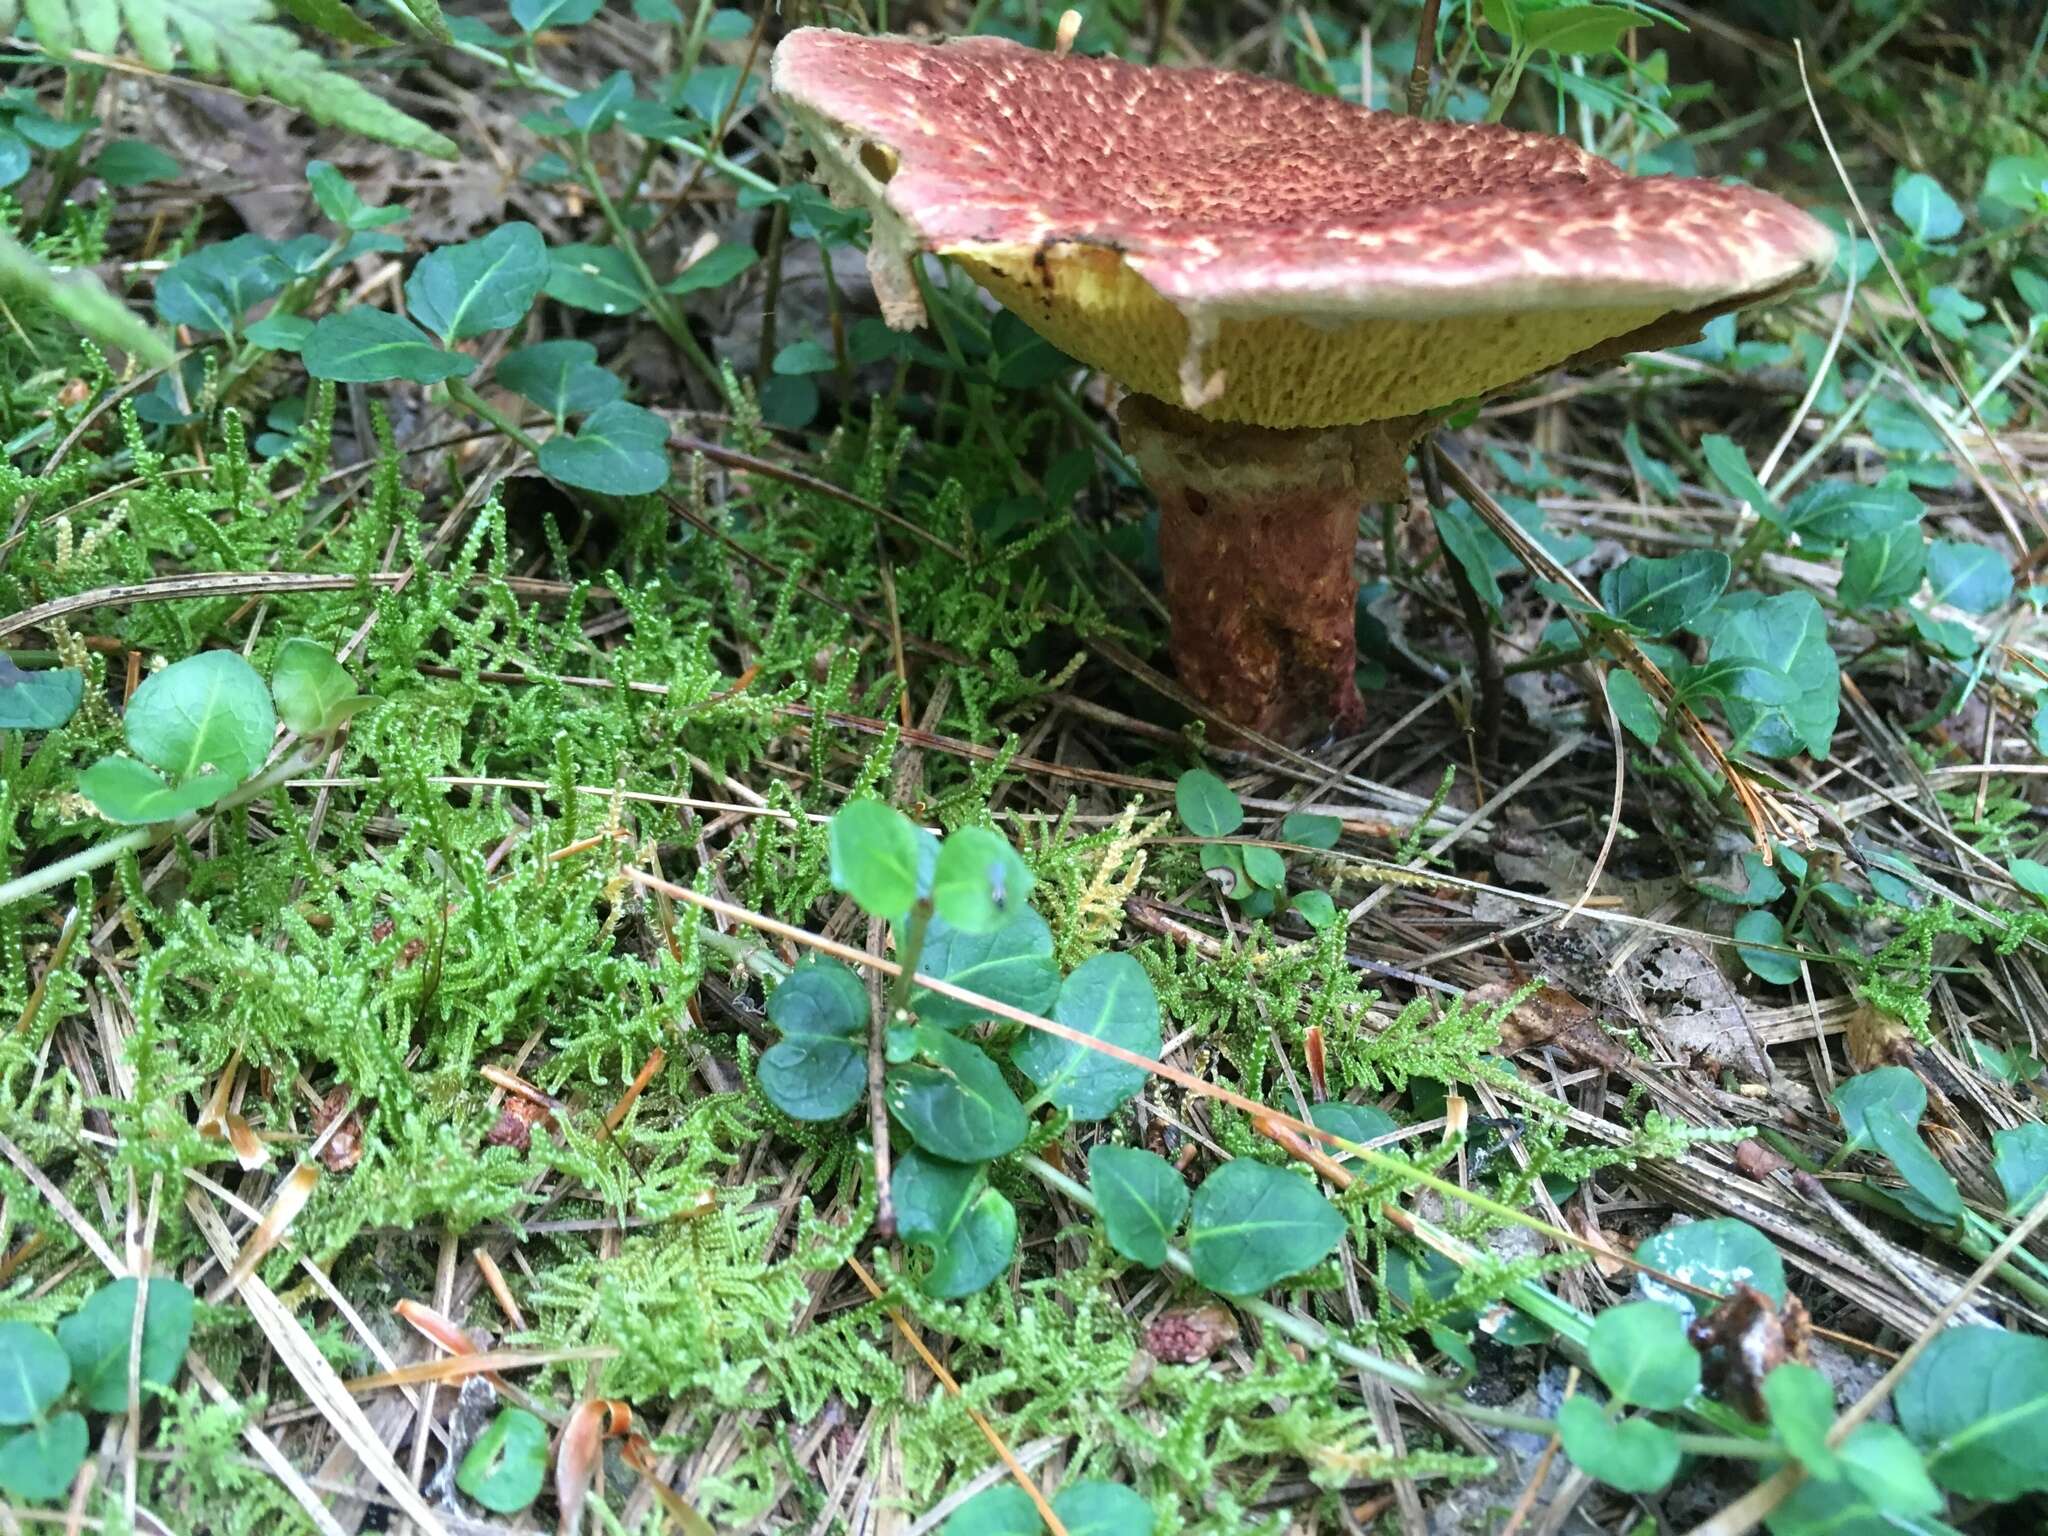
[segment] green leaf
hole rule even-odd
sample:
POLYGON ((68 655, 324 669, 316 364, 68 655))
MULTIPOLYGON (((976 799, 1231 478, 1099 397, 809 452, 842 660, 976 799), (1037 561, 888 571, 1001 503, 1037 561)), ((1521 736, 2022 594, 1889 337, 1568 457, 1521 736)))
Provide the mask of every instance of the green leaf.
MULTIPOLYGON (((1636 1260, 1678 1280, 1725 1297, 1741 1286, 1748 1285, 1780 1304, 1788 1294, 1782 1258, 1767 1238, 1753 1226, 1734 1218, 1712 1218, 1673 1225, 1643 1241, 1634 1252, 1636 1260)), ((1637 1280, 1646 1296, 1691 1317, 1697 1302, 1691 1293, 1673 1288, 1652 1276, 1644 1275, 1637 1280)))
POLYGON ((1767 521, 1783 525, 1784 515, 1777 502, 1756 478, 1742 449, 1729 438, 1718 433, 1702 436, 1700 446, 1712 474, 1730 496, 1748 504, 1750 508, 1767 521))
POLYGON ((341 172, 327 161, 313 160, 308 163, 306 170, 307 178, 317 204, 330 220, 353 232, 375 229, 409 218, 408 210, 399 205, 367 206, 341 172))
POLYGON ((1283 857, 1277 850, 1261 846, 1246 846, 1239 850, 1248 877, 1255 886, 1272 892, 1284 888, 1287 866, 1283 857))
POLYGON ((1213 1171, 1194 1194, 1188 1246, 1197 1280, 1224 1295, 1254 1295, 1319 1263, 1335 1250, 1347 1230, 1344 1218, 1305 1177, 1246 1158, 1236 1158, 1213 1171))
POLYGON ((1991 1139, 1994 1149, 1994 1171, 2006 1196, 2006 1214, 2016 1218, 2025 1214, 2048 1192, 2048 1126, 2031 1121, 2018 1127, 1994 1132, 1991 1139))
POLYGON ((1917 496, 1902 486, 1884 485, 1868 486, 1844 479, 1829 479, 1815 483, 1786 505, 1785 518, 1788 529, 1799 534, 1803 542, 1838 545, 1917 523, 1926 510, 1917 496))
POLYGON ((127 744, 136 755, 174 778, 183 779, 211 771, 238 783, 260 767, 274 738, 276 722, 269 690, 254 668, 233 651, 210 651, 178 661, 147 678, 130 701, 123 721, 127 744))
POLYGON ((1987 168, 1978 204, 1980 216, 1986 224, 1997 229, 2006 229, 2048 210, 2048 156, 2002 155, 1991 161, 1987 168))
POLYGON ((1927 573, 1932 601, 1975 613, 1987 613, 2003 605, 2013 595, 2014 579, 2010 566, 1996 550, 1982 544, 1937 540, 1928 545, 1927 573))
POLYGON ((772 371, 779 376, 806 375, 831 371, 837 364, 832 351, 814 339, 804 338, 781 347, 773 358, 772 371))
POLYGON ((1947 240, 1961 231, 1964 220, 1960 207, 1940 183, 1926 173, 1912 173, 1902 178, 1895 187, 1891 199, 1891 209, 1916 240, 1923 244, 1947 240))
MULTIPOLYGON (((1309 1106, 1307 1118, 1312 1125, 1357 1144, 1365 1144, 1398 1131, 1399 1125, 1390 1115, 1374 1106, 1356 1105, 1340 1101, 1324 1101, 1309 1106)), ((1353 1163, 1359 1160, 1345 1153, 1338 1158, 1341 1163, 1353 1163)))
POLYGON ((394 41, 367 24, 342 0, 277 0, 279 7, 292 18, 339 41, 365 47, 389 46, 394 41))
POLYGON ((634 93, 633 77, 629 71, 621 69, 614 72, 598 85, 564 102, 561 109, 574 130, 585 135, 602 132, 615 122, 622 108, 632 101, 634 93))
POLYGON ((272 242, 253 235, 246 235, 200 248, 169 266, 157 279, 155 293, 157 312, 165 322, 207 332, 229 334, 237 329, 242 315, 252 306, 280 292, 293 276, 272 242))
POLYGON ((535 1415, 521 1408, 502 1408, 471 1445, 456 1473, 456 1485, 465 1495, 495 1513, 511 1515, 523 1511, 535 1501, 543 1486, 549 1458, 549 1433, 546 1424, 535 1415))
POLYGON ((1608 1307, 1595 1318, 1587 1346, 1590 1364, 1618 1401, 1653 1410, 1677 1409, 1700 1388, 1701 1358, 1688 1340, 1685 1322, 1676 1310, 1656 1301, 1636 1301, 1608 1307))
POLYGON ((1608 669, 1605 680, 1608 697, 1620 722, 1629 733, 1646 746, 1654 746, 1661 737, 1663 725, 1661 714, 1648 693, 1632 673, 1618 666, 1608 669))
POLYGON ((1524 35, 1527 48, 1562 54, 1592 54, 1613 51, 1628 31, 1651 24, 1651 17, 1609 5, 1569 5, 1531 13, 1524 18, 1524 35))
MULTIPOLYGON (((1148 1058, 1156 1058, 1162 1046, 1159 1006, 1153 986, 1140 964, 1129 953, 1113 952, 1095 955, 1075 969, 1063 983, 1052 1016, 1060 1024, 1148 1058)), ((1145 1071, 1078 1043, 1033 1028, 1018 1039, 1011 1060, 1057 1106, 1079 1121, 1103 1120, 1143 1087, 1145 1071)))
POLYGON ((1746 907, 1764 906, 1776 900, 1785 891, 1785 882, 1776 867, 1765 864, 1761 855, 1753 851, 1746 851, 1741 858, 1744 882, 1741 888, 1704 881, 1700 882, 1700 890, 1714 900, 1746 907))
POLYGON ((751 247, 734 242, 727 242, 698 257, 662 287, 665 293, 684 295, 723 287, 755 264, 759 257, 751 247))
POLYGON ((80 1413, 67 1411, 0 1442, 0 1491, 14 1498, 37 1501, 59 1500, 68 1492, 88 1449, 87 1422, 80 1413))
POLYGON ((2048 903, 2048 865, 2032 859, 2015 857, 2008 861, 2007 868, 2015 882, 2020 888, 2048 903))
POLYGON ((70 1359, 49 1332, 20 1321, 0 1322, 0 1426, 24 1425, 42 1418, 71 1382, 70 1359))
POLYGON ((1336 907, 1333 898, 1326 892, 1319 890, 1305 890, 1292 896, 1288 904, 1309 926, 1319 931, 1327 928, 1338 920, 1336 907))
POLYGON ((472 358, 442 349, 409 320, 384 310, 359 306, 341 314, 327 316, 318 321, 302 346, 301 357, 311 377, 348 383, 377 382, 401 379, 430 384, 471 372, 475 365, 472 358))
POLYGON ((1924 1083, 1908 1068, 1890 1065, 1856 1075, 1837 1087, 1830 1100, 1847 1132, 1845 1152, 1852 1153, 1878 1146, 1877 1127, 1888 1123, 1916 1128, 1926 1108, 1927 1092, 1924 1083))
POLYGON ((767 1016, 785 1037, 807 1039, 849 1039, 865 1035, 871 1005, 866 985, 853 971, 840 963, 813 959, 799 965, 776 986, 767 999, 767 1016))
POLYGON ((32 168, 32 152, 27 142, 19 135, 8 129, 0 128, 0 187, 10 187, 20 182, 32 168))
POLYGON ((1926 1104, 1926 1089, 1917 1076, 1905 1067, 1885 1067, 1853 1077, 1838 1088, 1830 1099, 1849 1134, 1846 1151, 1875 1148, 1891 1162, 1909 1187, 1898 1196, 1914 1215, 1940 1226, 1960 1221, 1964 1209, 1955 1182, 1927 1148, 1916 1129, 1926 1104))
POLYGON ((1763 703, 1731 694, 1722 704, 1739 745, 1766 757, 1788 757, 1803 748, 1818 759, 1826 756, 1839 713, 1840 669, 1828 642, 1826 615, 1814 597, 1804 591, 1777 594, 1728 614, 1714 636, 1709 656, 1715 661, 1740 660, 1780 679, 1791 691, 1786 702, 1763 703))
POLYGON ((629 257, 617 247, 608 245, 570 244, 549 249, 549 271, 543 290, 548 296, 573 307, 607 315, 633 314, 646 305, 646 290, 629 257))
MULTIPOLYGON (((1063 981, 1053 958, 1053 939, 1045 920, 1027 908, 1012 922, 988 934, 963 933, 936 917, 930 921, 918 967, 920 973, 1041 1016, 1053 1006, 1063 981)), ((989 1016, 983 1011, 919 987, 910 994, 909 1007, 922 1022, 954 1031, 989 1016)))
POLYGON ((508 352, 500 359, 493 373, 493 382, 549 412, 559 421, 571 415, 585 414, 622 397, 626 389, 621 378, 596 363, 597 349, 591 344, 582 340, 566 339, 543 342, 508 352))
POLYGON ((330 650, 304 638, 291 638, 280 647, 273 663, 271 690, 279 717, 289 729, 303 735, 318 735, 332 731, 376 700, 356 692, 354 681, 330 650))
POLYGON ((1753 910, 1743 914, 1734 925, 1734 937, 1740 941, 1736 951, 1749 971, 1763 980, 1778 985, 1790 985, 1799 979, 1801 962, 1797 957, 1757 946, 1788 946, 1789 942, 1782 923, 1774 914, 1767 911, 1753 910))
POLYGON ((174 787, 154 769, 130 757, 111 755, 99 760, 80 775, 78 788, 105 818, 119 825, 142 825, 174 820, 215 803, 236 789, 239 779, 219 774, 198 777, 174 787))
POLYGON ((813 961, 800 965, 769 994, 766 1012, 784 1037, 764 1052, 756 1066, 757 1083, 773 1105, 794 1120, 817 1122, 836 1120, 847 1113, 867 1095, 867 1062, 864 1036, 868 1021, 869 1000, 865 984, 847 968, 834 962, 813 961))
POLYGON ((1339 818, 1315 813, 1294 812, 1285 816, 1280 824, 1279 840, 1309 848, 1328 849, 1335 848, 1343 833, 1343 823, 1339 818))
POLYGON ((1895 1403, 1900 1426, 1926 1456, 1928 1469, 1938 1485, 1967 1498, 2003 1502, 2048 1489, 2048 1459, 2040 1453, 2048 1438, 2048 1341, 1983 1325, 1944 1329, 1909 1367, 1896 1388, 1895 1403))
POLYGON ((1801 1482, 1766 1518, 1765 1525, 1771 1536, 1963 1536, 1956 1530, 1931 1517, 1914 1518, 1882 1508, 1838 1478, 1832 1483, 1809 1479, 1801 1482))
POLYGON ((981 1492, 958 1508, 941 1528, 940 1536, 1040 1536, 1045 1526, 1032 1499, 1012 1482, 1006 1480, 981 1492))
POLYGON ((1051 1500, 1052 1510, 1071 1536, 1152 1536, 1155 1520, 1150 1505, 1130 1487, 1106 1481, 1089 1479, 1072 1483, 1051 1500))
POLYGON ((986 1287, 1008 1267, 1016 1248, 1017 1222, 1014 1206, 999 1192, 987 1186, 984 1168, 944 1161, 913 1148, 895 1165, 890 1185, 901 1237, 930 1249, 933 1263, 922 1285, 927 1294, 944 1299, 970 1295, 986 1287))
POLYGON ((1227 837, 1238 831, 1244 820, 1242 807, 1237 797, 1220 777, 1204 769, 1192 769, 1181 775, 1176 784, 1175 799, 1180 820, 1193 836, 1205 838, 1227 837))
POLYGON ((479 240, 437 248, 418 261, 405 286, 407 305, 413 317, 447 343, 511 327, 524 318, 550 275, 549 251, 537 228, 527 222, 505 222, 479 240))
POLYGON ((893 919, 904 913, 919 897, 921 885, 917 828, 899 812, 876 799, 859 799, 848 802, 834 815, 828 827, 829 874, 833 887, 851 898, 871 916, 893 919))
POLYGON ((513 22, 529 35, 547 28, 569 27, 584 24, 595 18, 602 6, 602 0, 511 0, 510 11, 513 22))
POLYGON ((1624 1492, 1650 1493, 1668 1486, 1680 1464, 1680 1449, 1676 1436, 1664 1427, 1640 1418, 1610 1422, 1605 1412, 1588 1398, 1575 1395, 1560 1406, 1557 1421, 1564 1448, 1573 1463, 1590 1476, 1624 1492))
MULTIPOLYGON (((70 1363, 73 1380, 88 1408, 104 1414, 126 1411, 131 1357, 130 1345, 139 1286, 133 1277, 118 1279, 98 1289, 72 1314, 59 1322, 56 1335, 70 1363)), ((196 1297, 186 1285, 172 1279, 152 1276, 148 1289, 142 1328, 139 1379, 144 1387, 168 1387, 181 1369, 193 1324, 196 1297)))
POLYGON ((1835 1454, 1850 1484, 1877 1507, 1897 1516, 1930 1515, 1940 1510, 1944 1502, 1917 1450, 1901 1431, 1890 1424, 1871 1422, 1858 1426, 1835 1454))
POLYGON ((111 187, 123 189, 148 183, 173 180, 183 173, 181 162, 156 146, 141 140, 123 138, 110 141, 88 165, 88 171, 111 187))
POLYGON ((1835 1418, 1835 1391, 1825 1375, 1809 1365, 1787 1361, 1770 1370, 1762 1382, 1761 1393, 1778 1440, 1812 1476, 1830 1481, 1841 1474, 1835 1455, 1825 1440, 1835 1418))
POLYGON ((1019 1146, 1030 1128, 1028 1118, 997 1067, 976 1044, 928 1027, 917 1027, 913 1036, 919 1060, 891 1067, 885 1080, 886 1101, 920 1148, 949 1161, 973 1163, 999 1157, 1019 1146))
POLYGON ((853 1109, 867 1094, 867 1059, 865 1053, 844 1041, 799 1036, 776 1042, 763 1053, 756 1064, 756 1078, 763 1093, 779 1111, 797 1121, 820 1122, 837 1120, 853 1109))
POLYGON ((301 352, 314 327, 314 322, 304 317, 273 309, 269 314, 243 328, 243 339, 267 351, 297 354, 301 352))
POLYGON ((452 161, 458 152, 451 140, 385 101, 352 74, 335 68, 275 21, 277 10, 271 0, 121 0, 118 5, 89 0, 41 0, 28 6, 29 27, 45 50, 61 57, 80 51, 116 53, 124 35, 144 64, 158 74, 186 73, 227 82, 244 95, 268 97, 319 121, 452 161))
POLYGON ((992 830, 968 826, 952 832, 942 844, 930 892, 936 916, 966 935, 997 932, 1024 911, 1035 878, 1007 840, 992 830))
POLYGON ((7 657, 0 654, 0 729, 51 731, 68 722, 82 702, 83 674, 75 668, 26 671, 7 657))
POLYGON ((655 413, 619 399, 593 409, 573 435, 558 434, 541 445, 537 463, 544 474, 561 484, 606 495, 649 494, 662 488, 669 478, 668 423, 655 413))
POLYGON ((168 367, 175 357, 171 344, 107 291, 95 276, 80 271, 61 275, 40 257, 8 235, 0 231, 0 291, 18 302, 25 299, 45 307, 96 341, 118 349, 150 366, 168 367))
POLYGON ((1602 574, 1599 594, 1610 615, 1643 633, 1661 637, 1683 628, 1705 613, 1725 590, 1733 566, 1728 556, 1717 551, 1694 550, 1669 558, 1634 557, 1602 574))
POLYGON ((1097 1144, 1088 1154, 1090 1182, 1111 1248, 1127 1260, 1156 1269, 1165 1265, 1169 1243, 1189 1208, 1190 1196, 1184 1178, 1164 1158, 1143 1149, 1097 1144))
POLYGON ((1927 543, 1917 524, 1905 524, 1850 541, 1844 561, 1837 596, 1854 611, 1882 610, 1898 606, 1919 590, 1927 565, 1927 543))

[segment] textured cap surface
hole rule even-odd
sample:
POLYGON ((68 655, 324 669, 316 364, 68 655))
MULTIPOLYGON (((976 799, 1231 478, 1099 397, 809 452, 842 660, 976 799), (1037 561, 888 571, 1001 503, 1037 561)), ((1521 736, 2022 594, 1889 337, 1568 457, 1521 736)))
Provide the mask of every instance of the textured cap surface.
POLYGON ((892 323, 914 323, 921 310, 902 263, 920 249, 956 257, 1049 338, 1135 387, 1220 417, 1282 425, 1381 419, 1498 387, 1669 314, 1711 309, 1804 282, 1832 259, 1834 239, 1816 220, 1766 193, 1691 179, 1632 177, 1565 139, 1374 112, 1278 82, 1218 70, 1145 68, 1118 60, 1055 56, 1000 39, 972 38, 936 45, 805 28, 779 44, 773 86, 816 144, 834 194, 877 210, 877 286, 892 323))

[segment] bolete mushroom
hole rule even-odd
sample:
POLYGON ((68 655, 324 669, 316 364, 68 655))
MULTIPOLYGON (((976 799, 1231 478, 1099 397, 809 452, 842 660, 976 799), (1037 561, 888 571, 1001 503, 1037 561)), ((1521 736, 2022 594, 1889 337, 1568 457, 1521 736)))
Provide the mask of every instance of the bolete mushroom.
POLYGON ((1160 547, 1175 663, 1185 687, 1229 723, 1290 740, 1363 722, 1355 675, 1355 548, 1362 503, 1405 494, 1405 456, 1439 413, 1563 365, 1691 339, 1706 319, 1807 283, 1833 259, 1828 228, 1779 199, 1748 188, 1674 177, 1637 178, 1562 138, 1377 112, 1278 82, 1215 69, 1147 67, 977 37, 936 44, 810 28, 789 33, 773 57, 772 86, 816 152, 821 180, 837 201, 873 211, 869 272, 886 321, 906 329, 925 319, 913 263, 926 251, 953 259, 1047 340, 1123 385, 1119 430, 1161 507, 1160 547))

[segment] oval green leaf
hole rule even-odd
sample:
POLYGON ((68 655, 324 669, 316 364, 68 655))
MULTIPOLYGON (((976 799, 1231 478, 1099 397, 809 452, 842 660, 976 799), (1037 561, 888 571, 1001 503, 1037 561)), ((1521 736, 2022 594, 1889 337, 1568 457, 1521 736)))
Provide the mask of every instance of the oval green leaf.
POLYGON ((857 799, 846 804, 833 817, 828 827, 829 875, 834 888, 851 897, 868 915, 891 919, 899 917, 917 900, 920 889, 920 860, 916 827, 901 813, 875 799, 857 799))
POLYGON ((548 1465, 549 1433, 545 1422, 523 1408, 503 1408, 469 1448, 456 1472, 456 1486, 466 1495, 494 1513, 513 1515, 528 1508, 540 1494, 548 1465))
POLYGON ((1193 1197, 1188 1246, 1196 1277, 1203 1284, 1225 1295, 1254 1295, 1319 1263, 1335 1249, 1347 1230, 1345 1220, 1308 1179, 1294 1173, 1240 1157, 1210 1173, 1193 1197))
POLYGON ((1090 1479, 1074 1482, 1051 1500, 1052 1510, 1071 1536, 1150 1536, 1154 1529, 1154 1517, 1150 1505, 1130 1487, 1103 1480, 1090 1479))
POLYGON ((1602 1408, 1584 1396, 1574 1396, 1563 1404, 1556 1419, 1564 1447, 1571 1461, 1590 1476, 1626 1493, 1650 1493, 1667 1486, 1678 1471, 1680 1450, 1676 1435, 1662 1426, 1641 1418, 1610 1421, 1602 1408))
POLYGON ((1022 1143, 1029 1129, 1029 1119, 996 1065, 976 1044, 928 1027, 918 1027, 913 1034, 919 1059, 891 1067, 886 1078, 887 1103, 918 1146, 945 1160, 967 1163, 983 1162, 1010 1152, 1022 1143))
POLYGON ((316 323, 301 347, 301 357, 311 377, 347 383, 407 380, 425 384, 468 374, 474 367, 474 359, 443 349, 412 321, 387 311, 360 306, 338 315, 328 315, 316 323))
POLYGON ((1926 1456, 1929 1471, 1940 1486, 1968 1498, 2003 1502, 2048 1489, 2048 1461, 2041 1449, 2048 1441, 2048 1341, 1983 1325, 1946 1328, 1915 1360, 1900 1380, 1894 1402, 1902 1429, 1926 1456))
POLYGON ((136 755, 177 780, 211 773, 237 783, 260 767, 274 738, 276 719, 269 690, 253 667, 232 651, 210 651, 176 662, 142 682, 123 717, 127 744, 136 755))
POLYGON ((1193 836, 1208 838, 1231 836, 1243 825, 1244 813, 1237 796, 1221 778, 1205 769, 1192 769, 1180 776, 1175 789, 1176 807, 1182 823, 1193 836))
MULTIPOLYGON (((137 1280, 129 1276, 101 1287, 58 1325, 57 1335, 86 1406, 96 1412, 112 1413, 126 1410, 131 1355, 130 1346, 138 1288, 137 1280)), ((178 1280, 152 1276, 144 1311, 138 1379, 145 1386, 168 1387, 181 1368, 193 1325, 195 1294, 178 1280)))
MULTIPOLYGON (((1014 920, 990 933, 966 934, 937 917, 930 921, 918 967, 920 973, 1035 1014, 1045 1014, 1054 1004, 1063 981, 1053 958, 1053 937, 1044 919, 1027 909, 1014 920)), ((909 1007, 923 1023, 954 1031, 990 1016, 981 1010, 921 987, 912 992, 909 1007)))
POLYGON ((1088 1161, 1090 1182, 1110 1245, 1120 1256, 1155 1269, 1165 1265, 1169 1245, 1189 1207, 1190 1195, 1183 1177, 1164 1158, 1142 1149, 1100 1144, 1090 1150, 1088 1161))
POLYGON ((647 494, 659 490, 669 480, 668 425, 658 414, 619 399, 593 409, 573 435, 558 433, 542 444, 537 459, 543 474, 564 485, 607 495, 647 494))
POLYGON ((24 1425, 40 1419, 71 1382, 71 1366, 65 1351, 47 1331, 19 1321, 0 1322, 0 1426, 24 1425))
POLYGON ((952 832, 942 843, 934 875, 931 894, 936 915, 955 929, 967 934, 988 934, 1000 929, 1023 912, 1035 878, 1007 840, 989 828, 967 827, 952 832))
MULTIPOLYGON (((1142 967, 1127 953, 1105 953, 1086 960, 1065 979, 1054 1008, 1053 1019, 1076 1031, 1155 1060, 1163 1042, 1156 992, 1142 967)), ((1030 1030, 1016 1041, 1011 1060, 1056 1105, 1078 1121, 1102 1120, 1143 1087, 1145 1070, 1083 1045, 1039 1030, 1030 1030)))
POLYGON ((501 225, 480 239, 433 250, 418 261, 404 288, 411 317, 448 343, 516 325, 530 310, 550 272, 549 252, 539 230, 529 223, 514 220, 501 225))
POLYGON ((69 1490, 86 1453, 88 1441, 86 1420, 79 1412, 60 1413, 37 1425, 19 1432, 0 1442, 0 1492, 25 1500, 50 1501, 61 1499, 69 1490))
POLYGON ((1595 1318, 1588 1343, 1589 1362, 1617 1400, 1652 1410, 1674 1409, 1684 1403, 1697 1391, 1701 1378, 1701 1358, 1688 1340, 1685 1322, 1677 1310, 1654 1301, 1637 1301, 1608 1307, 1595 1318))

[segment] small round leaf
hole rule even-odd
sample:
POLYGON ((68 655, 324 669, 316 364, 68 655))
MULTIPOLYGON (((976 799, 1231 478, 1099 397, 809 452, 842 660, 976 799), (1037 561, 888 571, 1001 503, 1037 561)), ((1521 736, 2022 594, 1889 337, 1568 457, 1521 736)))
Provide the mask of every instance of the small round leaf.
POLYGON ((541 1492, 548 1463, 548 1432, 546 1424, 531 1412, 517 1408, 502 1409, 470 1447, 457 1470, 455 1482, 463 1493, 494 1513, 513 1515, 529 1507, 541 1492))

